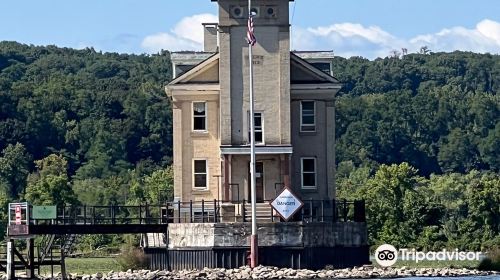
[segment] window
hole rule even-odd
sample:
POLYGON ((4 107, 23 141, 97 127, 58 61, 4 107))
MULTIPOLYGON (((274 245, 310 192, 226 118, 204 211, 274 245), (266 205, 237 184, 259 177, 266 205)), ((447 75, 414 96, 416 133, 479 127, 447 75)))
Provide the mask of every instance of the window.
MULTIPOLYGON (((263 116, 262 112, 254 112, 254 121, 255 143, 258 144, 263 144, 264 142, 264 133, 263 120, 263 116)), ((251 128, 250 119, 249 117, 248 130, 248 139, 249 143, 251 141, 250 137, 251 133, 251 128)))
POLYGON ((196 131, 206 131, 207 123, 206 106, 206 102, 193 102, 193 130, 196 131))
POLYGON ((300 131, 303 132, 312 132, 316 131, 315 120, 315 102, 313 101, 301 101, 301 126, 300 131))
POLYGON ((312 65, 323 72, 329 75, 332 75, 331 70, 331 63, 325 62, 313 62, 312 65))
POLYGON ((306 157, 302 158, 301 159, 301 176, 302 188, 305 189, 312 189, 316 188, 316 158, 306 157))
POLYGON ((193 183, 194 188, 198 188, 205 189, 208 187, 207 180, 207 160, 194 160, 194 185, 193 183))

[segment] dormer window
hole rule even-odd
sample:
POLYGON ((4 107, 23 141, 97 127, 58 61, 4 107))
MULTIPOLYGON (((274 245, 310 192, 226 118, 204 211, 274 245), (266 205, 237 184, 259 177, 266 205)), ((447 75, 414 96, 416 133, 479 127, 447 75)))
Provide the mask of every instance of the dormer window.
POLYGON ((312 62, 311 64, 316 68, 329 75, 332 75, 331 67, 331 63, 327 62, 312 62))

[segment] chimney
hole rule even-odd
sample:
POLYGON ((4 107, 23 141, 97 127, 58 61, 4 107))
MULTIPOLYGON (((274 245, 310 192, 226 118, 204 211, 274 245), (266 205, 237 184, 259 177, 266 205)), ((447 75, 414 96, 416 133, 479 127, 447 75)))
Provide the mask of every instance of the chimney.
POLYGON ((204 51, 207 52, 217 52, 218 50, 218 33, 217 29, 218 25, 217 23, 203 23, 204 33, 204 51))

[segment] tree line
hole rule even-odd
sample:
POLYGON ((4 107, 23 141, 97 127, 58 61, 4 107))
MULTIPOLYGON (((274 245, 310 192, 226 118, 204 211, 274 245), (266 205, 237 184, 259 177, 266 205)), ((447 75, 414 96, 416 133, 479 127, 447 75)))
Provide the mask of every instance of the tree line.
POLYGON ((130 204, 149 201, 153 203, 167 200, 172 194, 172 172, 170 168, 172 152, 171 107, 163 89, 172 74, 169 52, 149 56, 97 52, 91 48, 77 50, 52 46, 40 47, 24 45, 14 42, 0 42, 0 206, 0 218, 5 221, 7 202, 26 200, 34 204, 85 204, 89 205, 130 204))
POLYGON ((361 57, 343 58, 337 57, 334 62, 334 73, 344 86, 336 101, 337 171, 336 177, 339 199, 366 199, 370 243, 375 244, 389 243, 399 247, 413 247, 425 250, 439 250, 446 247, 452 249, 483 250, 500 247, 500 56, 459 51, 451 53, 433 53, 409 54, 370 61, 361 57))
MULTIPOLYGON (((130 204, 147 201, 154 202, 171 199, 172 187, 172 124, 171 105, 162 88, 172 77, 170 54, 166 51, 153 55, 135 55, 98 52, 91 48, 78 50, 53 46, 33 46, 10 42, 0 42, 0 204, 5 208, 7 202, 28 199, 31 203, 52 204, 72 203, 91 204, 130 204)), ((499 106, 500 74, 500 56, 463 52, 410 54, 371 61, 360 57, 334 58, 333 73, 344 85, 336 100, 336 145, 339 193, 341 197, 370 199, 385 192, 384 183, 375 183, 378 173, 395 164, 400 167, 406 161, 409 179, 397 202, 414 202, 407 195, 415 195, 424 204, 455 199, 463 199, 467 192, 474 193, 463 181, 472 178, 478 182, 493 180, 493 185, 498 183, 500 140, 499 106), (450 181, 449 186, 460 186, 453 192, 444 191, 434 192, 436 178, 450 181), (355 185, 348 184, 350 176, 359 176, 361 171, 364 179, 355 185), (427 187, 419 187, 423 179, 427 187)), ((370 209, 374 224, 370 226, 371 242, 378 242, 391 235, 391 231, 409 218, 404 211, 386 217, 373 216, 375 212, 370 209)), ((426 224, 410 237, 400 239, 400 243, 417 242, 416 236, 424 233, 430 236, 439 235, 450 212, 434 214, 435 209, 425 209, 428 219, 438 219, 437 224, 426 224)), ((447 201, 441 210, 448 207, 468 220, 469 213, 458 206, 449 206, 447 201)), ((486 212, 478 210, 476 220, 490 219, 486 212)), ((498 224, 490 231, 498 235, 498 224)), ((388 168, 388 173, 402 171, 388 168)), ((498 192, 490 195, 498 200, 498 192)))
POLYGON ((418 169, 420 174, 426 176, 451 172, 465 173, 474 170, 490 170, 498 172, 500 168, 500 120, 500 56, 496 55, 455 52, 454 53, 410 54, 397 59, 393 57, 371 61, 357 57, 348 59, 336 58, 334 65, 334 72, 340 81, 344 82, 344 87, 337 100, 336 134, 337 138, 337 163, 351 160, 358 165, 407 162, 418 169))

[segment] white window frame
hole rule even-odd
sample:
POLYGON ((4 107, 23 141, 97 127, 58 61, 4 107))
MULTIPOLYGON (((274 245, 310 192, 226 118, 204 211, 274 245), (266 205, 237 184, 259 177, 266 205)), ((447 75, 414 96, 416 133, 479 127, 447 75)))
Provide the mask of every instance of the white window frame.
POLYGON ((208 159, 206 158, 193 158, 192 163, 192 189, 195 190, 208 190, 209 188, 209 170, 208 159), (206 176, 206 186, 204 187, 196 187, 195 184, 195 175, 199 175, 197 174, 205 174, 206 176), (205 161, 205 173, 196 173, 195 166, 195 161, 205 161))
POLYGON ((300 103, 300 132, 316 132, 316 109, 316 101, 312 100, 301 100, 300 103), (303 115, 304 117, 303 110, 303 102, 312 102, 313 104, 313 108, 314 112, 313 117, 313 124, 303 124, 303 115), (313 130, 303 130, 303 127, 312 127, 315 129, 313 130))
MULTIPOLYGON (((263 133, 262 134, 262 141, 260 142, 255 142, 256 145, 265 145, 265 138, 264 119, 264 115, 263 111, 254 111, 254 120, 256 114, 260 114, 261 122, 261 126, 260 130, 257 130, 256 127, 254 133, 259 132, 263 133)), ((250 137, 251 133, 250 112, 248 112, 248 132, 247 136, 250 137)), ((248 137, 248 143, 250 144, 251 139, 249 138, 248 137)))
POLYGON ((207 132, 208 128, 208 110, 207 102, 205 101, 193 101, 191 105, 191 112, 192 130, 194 132, 207 132), (205 129, 201 130, 202 129, 195 129, 195 118, 201 118, 202 116, 195 116, 194 105, 196 103, 203 103, 205 108, 205 114, 203 117, 205 118, 205 129))
POLYGON ((317 161, 316 157, 302 157, 300 158, 301 174, 300 172, 301 178, 301 188, 304 189, 317 189, 317 161), (314 173, 315 182, 315 186, 304 186, 304 176, 302 176, 306 173, 309 174, 314 173), (304 165, 303 163, 305 159, 307 160, 312 159, 314 162, 314 172, 308 172, 310 171, 304 172, 304 165))

